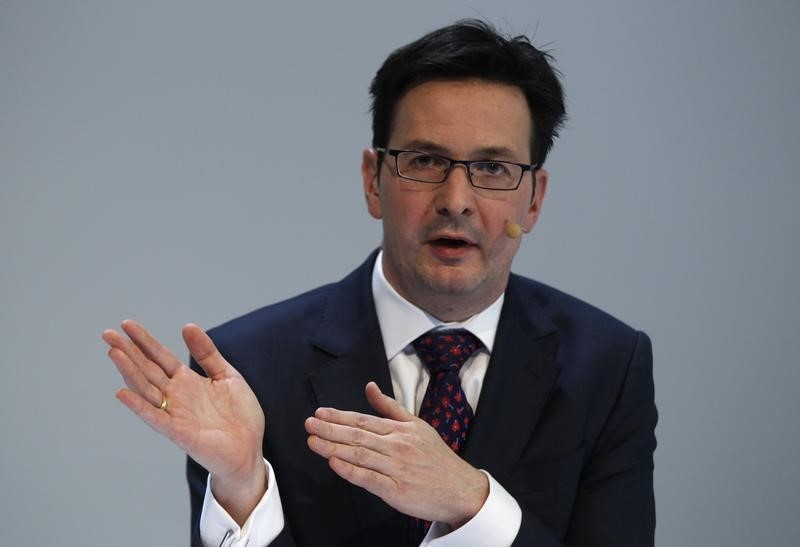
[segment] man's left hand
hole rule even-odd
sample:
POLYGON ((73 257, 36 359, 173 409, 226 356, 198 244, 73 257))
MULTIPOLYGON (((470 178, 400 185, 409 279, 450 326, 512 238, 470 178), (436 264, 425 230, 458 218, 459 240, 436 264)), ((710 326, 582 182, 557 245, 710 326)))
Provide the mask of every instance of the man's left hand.
POLYGON ((366 399, 381 417, 330 408, 319 408, 304 424, 309 435, 308 446, 316 453, 328 459, 331 469, 344 479, 371 492, 402 513, 422 519, 447 523, 455 530, 476 515, 488 497, 489 487, 487 477, 455 454, 428 423, 408 412, 392 398, 384 395, 373 381, 366 385, 366 399))

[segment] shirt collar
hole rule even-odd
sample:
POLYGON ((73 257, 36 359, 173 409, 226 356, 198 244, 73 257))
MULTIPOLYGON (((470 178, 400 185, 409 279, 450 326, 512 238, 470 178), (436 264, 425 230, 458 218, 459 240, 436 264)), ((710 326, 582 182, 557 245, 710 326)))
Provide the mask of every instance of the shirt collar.
POLYGON ((375 260, 372 277, 372 289, 376 312, 386 352, 387 360, 391 360, 419 336, 432 329, 441 328, 463 328, 468 330, 482 342, 487 351, 491 354, 505 294, 500 295, 492 304, 477 314, 462 322, 444 322, 427 313, 401 296, 390 284, 385 277, 382 265, 382 250, 375 260))

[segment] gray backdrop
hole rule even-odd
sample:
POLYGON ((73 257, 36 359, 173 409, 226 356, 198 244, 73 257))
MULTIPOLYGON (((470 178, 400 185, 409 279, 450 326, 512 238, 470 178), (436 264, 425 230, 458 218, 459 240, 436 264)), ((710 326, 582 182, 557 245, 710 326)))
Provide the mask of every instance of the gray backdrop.
POLYGON ((100 331, 129 316, 140 320, 183 356, 179 327, 190 320, 208 326, 346 274, 379 242, 380 227, 364 209, 359 170, 360 150, 370 142, 367 85, 390 50, 458 17, 484 16, 506 29, 534 34, 536 43, 552 50, 564 75, 571 119, 548 163, 552 178, 543 216, 516 259, 515 269, 582 297, 650 333, 655 343, 659 446, 655 457, 659 546, 795 545, 798 531, 798 340, 795 315, 800 308, 796 165, 798 160, 800 11, 797 1, 545 2, 300 2, 277 6, 261 2, 26 2, 0 0, 0 365, 0 545, 180 545, 188 543, 188 505, 181 452, 149 430, 113 398, 120 381, 100 339, 100 331))

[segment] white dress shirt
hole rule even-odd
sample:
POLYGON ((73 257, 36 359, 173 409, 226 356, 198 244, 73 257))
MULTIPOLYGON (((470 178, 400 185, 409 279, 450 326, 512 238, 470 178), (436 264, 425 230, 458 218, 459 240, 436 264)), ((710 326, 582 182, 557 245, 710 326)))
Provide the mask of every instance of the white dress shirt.
MULTIPOLYGON (((463 322, 444 323, 407 301, 388 283, 383 272, 381 251, 376 260, 372 278, 372 289, 379 325, 385 348, 395 398, 408 411, 417 415, 427 388, 429 373, 414 351, 411 342, 428 330, 462 328, 467 329, 481 341, 484 346, 466 361, 459 372, 463 389, 472 408, 477 413, 481 389, 488 366, 503 302, 503 295, 484 310, 463 322)), ((205 546, 258 547, 268 545, 282 530, 284 522, 276 478, 270 464, 265 461, 269 478, 267 491, 241 528, 213 498, 209 476, 200 523, 201 538, 205 546)), ((511 545, 521 525, 521 509, 512 496, 484 470, 489 482, 489 495, 480 511, 469 521, 454 531, 446 523, 434 522, 420 545, 434 547, 501 547, 511 545)))

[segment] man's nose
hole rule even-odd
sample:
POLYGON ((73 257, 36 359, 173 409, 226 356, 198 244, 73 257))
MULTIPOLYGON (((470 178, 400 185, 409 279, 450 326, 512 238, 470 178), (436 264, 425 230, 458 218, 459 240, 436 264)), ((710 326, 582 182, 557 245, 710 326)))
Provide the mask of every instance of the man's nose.
POLYGON ((448 215, 469 215, 474 211, 475 205, 475 193, 470 181, 468 171, 466 166, 462 164, 454 164, 450 170, 444 182, 442 182, 437 190, 435 202, 436 209, 438 213, 448 215))

